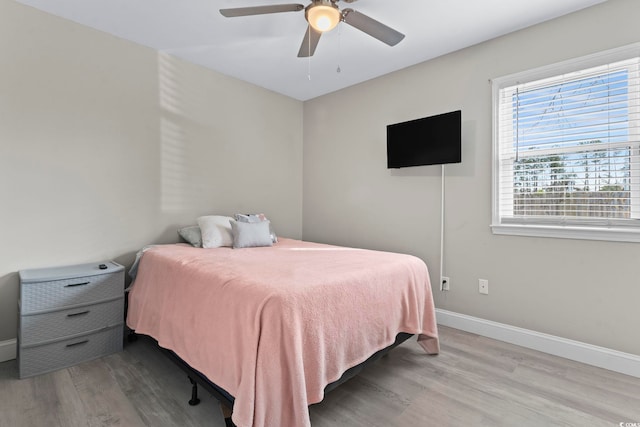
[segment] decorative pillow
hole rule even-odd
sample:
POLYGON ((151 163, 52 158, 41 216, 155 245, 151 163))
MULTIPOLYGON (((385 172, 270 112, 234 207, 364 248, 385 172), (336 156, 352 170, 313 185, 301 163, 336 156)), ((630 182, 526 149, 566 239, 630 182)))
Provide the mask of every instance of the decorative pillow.
POLYGON ((238 221, 248 223, 255 223, 264 221, 268 220, 264 214, 236 214, 235 217, 236 221, 238 221))
POLYGON ((182 238, 193 246, 198 248, 202 248, 202 237, 200 227, 193 225, 195 226, 189 226, 178 229, 178 233, 182 238))
POLYGON ((227 246, 229 247, 233 245, 233 236, 231 227, 231 223, 236 221, 232 218, 227 216, 210 215, 212 216, 203 216, 196 219, 201 230, 203 248, 213 248, 227 246))
POLYGON ((231 224, 233 235, 233 248, 244 248, 253 247, 272 246, 273 244, 269 229, 270 221, 264 221, 252 223, 236 221, 231 222, 231 224))
MULTIPOLYGON (((269 221, 264 214, 260 213, 261 214, 236 214, 235 217, 236 221, 240 222, 249 223, 256 223, 265 221, 269 221)), ((278 240, 276 235, 270 222, 269 229, 269 233, 273 243, 277 243, 278 240)))

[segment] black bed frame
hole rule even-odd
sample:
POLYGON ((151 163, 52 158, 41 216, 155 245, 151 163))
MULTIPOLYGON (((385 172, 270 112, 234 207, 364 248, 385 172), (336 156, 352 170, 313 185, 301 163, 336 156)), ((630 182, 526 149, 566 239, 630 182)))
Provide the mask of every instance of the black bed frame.
MULTIPOLYGON (((234 402, 234 397, 211 381, 203 374, 193 368, 172 351, 159 346, 155 340, 154 340, 163 353, 186 373, 188 378, 192 385, 191 398, 188 403, 193 406, 200 403, 198 396, 198 385, 201 385, 204 389, 208 391, 219 401, 225 421, 226 427, 236 427, 231 420, 231 415, 234 402)), ((376 352, 363 362, 345 371, 339 379, 327 385, 324 390, 325 394, 357 375, 367 366, 373 363, 385 355, 391 350, 413 336, 413 334, 405 333, 399 333, 396 337, 395 342, 383 349, 376 352)), ((136 332, 130 329, 129 334, 129 341, 136 340, 136 332)))

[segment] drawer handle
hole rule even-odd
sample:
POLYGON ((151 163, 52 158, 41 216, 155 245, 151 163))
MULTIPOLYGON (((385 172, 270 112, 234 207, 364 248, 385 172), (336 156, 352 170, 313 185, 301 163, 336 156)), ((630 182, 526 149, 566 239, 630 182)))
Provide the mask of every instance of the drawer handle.
POLYGON ((80 282, 82 283, 78 283, 65 285, 65 287, 70 287, 81 286, 89 284, 91 282, 80 282))
POLYGON ((67 314, 67 317, 73 317, 87 314, 91 311, 89 310, 84 311, 75 313, 73 313, 67 314))
POLYGON ((72 347, 88 343, 89 341, 87 338, 86 340, 74 343, 68 344, 67 343, 66 347, 72 347))

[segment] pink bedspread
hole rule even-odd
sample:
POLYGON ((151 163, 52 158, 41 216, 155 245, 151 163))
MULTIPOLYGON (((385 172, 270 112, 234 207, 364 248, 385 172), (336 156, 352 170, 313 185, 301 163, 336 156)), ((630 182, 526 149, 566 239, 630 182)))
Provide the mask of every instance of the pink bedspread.
POLYGON ((339 378, 345 370, 362 362, 375 352, 393 343, 398 332, 418 334, 418 341, 427 353, 437 353, 439 348, 432 294, 426 265, 418 258, 407 255, 323 245, 282 238, 274 247, 239 249, 224 248, 200 249, 182 245, 162 245, 147 250, 141 259, 135 283, 130 292, 127 324, 137 332, 152 336, 164 347, 172 350, 193 367, 235 397, 233 420, 238 427, 295 427, 310 426, 308 405, 322 401, 324 387, 339 378))

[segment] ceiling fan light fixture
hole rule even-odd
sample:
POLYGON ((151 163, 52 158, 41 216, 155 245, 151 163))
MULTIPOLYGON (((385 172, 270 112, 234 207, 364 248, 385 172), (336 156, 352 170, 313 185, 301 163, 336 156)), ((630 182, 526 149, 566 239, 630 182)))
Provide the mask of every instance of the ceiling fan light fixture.
POLYGON ((305 16, 310 26, 320 32, 326 32, 331 30, 337 26, 341 19, 341 15, 337 6, 329 0, 316 0, 305 10, 305 16))

